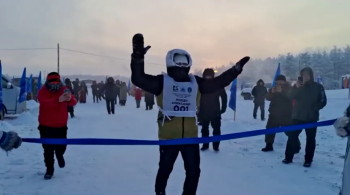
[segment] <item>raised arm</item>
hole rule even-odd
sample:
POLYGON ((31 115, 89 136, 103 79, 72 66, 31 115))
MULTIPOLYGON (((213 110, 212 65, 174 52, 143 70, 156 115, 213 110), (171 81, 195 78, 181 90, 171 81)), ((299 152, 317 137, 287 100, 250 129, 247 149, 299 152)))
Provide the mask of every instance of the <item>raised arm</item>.
POLYGON ((157 96, 161 94, 163 87, 163 75, 158 75, 156 76, 145 74, 144 69, 145 62, 144 61, 144 56, 146 53, 150 48, 150 46, 144 47, 144 40, 142 34, 136 34, 133 38, 133 52, 131 56, 131 80, 133 84, 141 88, 146 91, 151 93, 157 95, 157 96))
POLYGON ((205 79, 198 76, 196 76, 196 80, 198 84, 199 89, 202 94, 210 94, 224 88, 230 84, 233 80, 237 78, 239 74, 243 71, 243 66, 249 61, 250 57, 245 57, 240 60, 240 61, 236 63, 236 65, 227 70, 219 76, 212 79, 205 79))

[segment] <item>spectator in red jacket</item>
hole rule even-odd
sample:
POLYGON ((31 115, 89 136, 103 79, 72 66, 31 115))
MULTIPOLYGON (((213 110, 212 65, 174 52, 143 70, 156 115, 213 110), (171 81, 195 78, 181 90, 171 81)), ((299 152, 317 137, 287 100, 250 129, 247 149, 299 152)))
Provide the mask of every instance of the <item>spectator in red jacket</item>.
POLYGON ((135 97, 137 108, 140 108, 140 103, 142 96, 142 92, 140 88, 135 88, 135 97))
MULTIPOLYGON (((62 85, 60 75, 56 72, 52 72, 47 75, 47 79, 44 86, 40 89, 38 93, 39 111, 39 125, 38 129, 40 132, 40 138, 55 138, 66 139, 68 127, 67 128, 68 116, 68 106, 75 106, 77 102, 75 98, 72 94, 67 87, 62 85)), ((47 170, 45 175, 45 179, 51 179, 53 175, 54 171, 54 154, 56 154, 56 158, 58 162, 59 167, 62 168, 65 166, 65 161, 63 156, 66 150, 66 145, 57 145, 43 144, 42 146, 44 150, 44 160, 47 170)))

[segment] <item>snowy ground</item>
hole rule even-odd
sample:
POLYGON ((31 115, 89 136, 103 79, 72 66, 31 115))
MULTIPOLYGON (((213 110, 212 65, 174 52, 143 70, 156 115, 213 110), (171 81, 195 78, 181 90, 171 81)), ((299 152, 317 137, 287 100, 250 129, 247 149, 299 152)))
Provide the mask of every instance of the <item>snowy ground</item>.
MULTIPOLYGON (((222 142, 221 150, 218 154, 210 150, 201 154, 201 167, 202 171, 197 195, 324 195, 337 195, 340 185, 343 162, 342 156, 345 151, 345 141, 336 136, 332 127, 320 128, 317 138, 318 143, 313 166, 309 168, 303 168, 303 152, 295 156, 294 164, 286 165, 282 164, 286 137, 282 134, 277 137, 274 153, 261 153, 261 148, 265 145, 263 136, 228 141, 222 142)), ((55 175, 52 180, 46 181, 42 178, 45 170, 41 145, 24 143, 21 148, 12 152, 7 157, 5 153, 0 154, 0 195, 116 195, 131 195, 154 194, 154 182, 158 164, 158 146, 69 146, 65 156, 67 165, 64 169, 56 168, 55 175)), ((107 115, 104 102, 97 104, 91 103, 92 96, 88 96, 89 102, 85 104, 77 104, 76 109, 77 118, 69 119, 69 138, 119 138, 142 139, 157 139, 156 110, 150 111, 144 111, 144 104, 140 109, 136 109, 134 100, 130 97, 125 108, 117 106, 115 115, 107 115)), ((265 122, 252 119, 252 101, 245 101, 239 96, 238 101, 237 121, 233 121, 233 113, 229 108, 223 116, 222 133, 229 133, 260 129, 265 127, 265 122)), ((31 102, 28 107, 30 111, 21 115, 16 119, 10 119, 0 124, 1 129, 18 131, 22 137, 38 137, 37 124, 38 108, 31 102)), ((327 107, 321 112, 321 120, 332 119, 342 115, 347 103, 347 90, 327 91, 329 101, 327 107)), ((179 156, 169 181, 167 189, 168 195, 177 195, 181 194, 185 174, 181 157, 179 156)), ((302 133, 302 147, 305 147, 305 135, 302 133)))

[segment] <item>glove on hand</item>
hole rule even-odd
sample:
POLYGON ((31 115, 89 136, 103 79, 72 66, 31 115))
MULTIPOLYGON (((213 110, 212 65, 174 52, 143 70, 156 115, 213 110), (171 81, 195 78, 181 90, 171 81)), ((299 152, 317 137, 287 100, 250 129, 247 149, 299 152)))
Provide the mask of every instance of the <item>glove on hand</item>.
POLYGON ((233 66, 234 70, 240 73, 242 72, 244 65, 251 59, 249 58, 251 57, 248 56, 244 57, 236 63, 237 64, 233 66))
POLYGON ((2 136, 0 138, 0 148, 3 150, 7 152, 13 150, 11 149, 16 149, 21 146, 22 141, 21 137, 19 137, 17 133, 12 131, 8 132, 2 132, 2 136))
POLYGON ((144 59, 144 56, 151 47, 151 46, 144 47, 144 39, 142 34, 138 33, 139 34, 135 34, 132 39, 133 50, 132 57, 135 59, 140 60, 144 59))
POLYGON ((333 125, 335 129, 338 136, 342 137, 346 137, 350 135, 350 118, 346 117, 341 117, 340 119, 339 117, 333 125))

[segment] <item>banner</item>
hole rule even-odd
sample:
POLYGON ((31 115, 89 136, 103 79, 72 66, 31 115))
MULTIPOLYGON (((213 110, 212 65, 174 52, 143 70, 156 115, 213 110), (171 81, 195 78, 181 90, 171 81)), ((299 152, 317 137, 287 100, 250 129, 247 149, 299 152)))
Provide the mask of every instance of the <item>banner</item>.
POLYGON ((280 75, 281 75, 280 64, 279 62, 278 67, 275 74, 272 84, 272 87, 274 87, 276 79, 277 76, 280 75))
POLYGON ((230 91, 231 92, 230 96, 229 105, 228 104, 229 108, 230 108, 234 111, 236 111, 236 101, 237 93, 236 95, 237 91, 237 79, 235 79, 232 83, 230 91))

